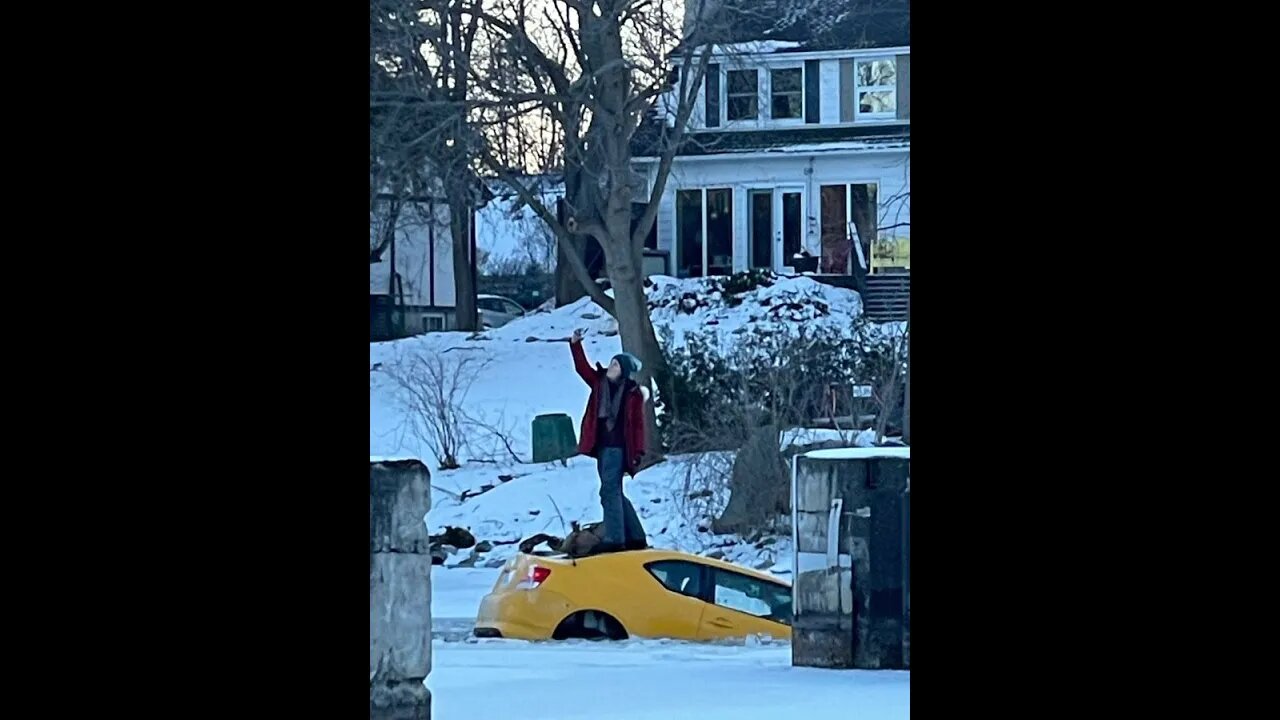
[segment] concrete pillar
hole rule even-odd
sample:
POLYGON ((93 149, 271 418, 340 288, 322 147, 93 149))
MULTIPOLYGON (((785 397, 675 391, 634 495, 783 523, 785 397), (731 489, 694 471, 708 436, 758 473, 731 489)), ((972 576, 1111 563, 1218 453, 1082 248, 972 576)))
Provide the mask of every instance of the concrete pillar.
POLYGON ((792 665, 836 668, 899 669, 907 667, 905 650, 906 580, 909 575, 904 550, 904 493, 908 487, 910 448, 857 448, 813 451, 795 459, 792 496, 795 557, 792 665))
POLYGON ((430 695, 424 683, 431 666, 430 574, 431 561, 425 516, 430 506, 430 473, 424 464, 417 460, 370 462, 370 720, 430 720, 430 695))

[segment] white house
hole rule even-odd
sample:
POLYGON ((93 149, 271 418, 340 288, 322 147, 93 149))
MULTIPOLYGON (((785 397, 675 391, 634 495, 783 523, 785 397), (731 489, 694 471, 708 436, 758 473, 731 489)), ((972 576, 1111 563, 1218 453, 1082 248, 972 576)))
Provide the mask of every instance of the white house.
MULTIPOLYGON (((699 94, 686 142, 678 150, 657 217, 656 250, 667 258, 669 273, 683 277, 727 274, 766 267, 780 273, 813 272, 841 285, 839 278, 910 271, 910 73, 909 14, 907 0, 874 3, 867 0, 735 0, 753 10, 734 19, 731 36, 716 50, 699 94)), ((653 188, 658 152, 650 133, 636 133, 637 168, 653 188)))
MULTIPOLYGON (((390 198, 379 198, 371 215, 370 240, 370 308, 371 340, 453 329, 456 325, 456 305, 453 254, 449 223, 449 208, 441 199, 423 198, 401 203, 397 213, 393 213, 390 198), (395 214, 394 243, 383 241, 389 220, 395 214), (388 326, 387 305, 396 307, 395 329, 388 326), (392 260, 394 256, 395 280, 392 276, 392 260)), ((474 233, 471 258, 474 264, 474 233)))

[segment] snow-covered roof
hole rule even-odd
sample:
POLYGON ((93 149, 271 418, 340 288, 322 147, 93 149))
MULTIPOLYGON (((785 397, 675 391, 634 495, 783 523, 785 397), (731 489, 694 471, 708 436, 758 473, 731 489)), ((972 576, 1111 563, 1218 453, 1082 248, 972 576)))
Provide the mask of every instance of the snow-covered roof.
POLYGON ((802 457, 819 460, 836 460, 877 458, 881 457, 910 459, 910 447, 873 447, 871 448, 840 448, 811 451, 803 454, 802 457))
MULTIPOLYGON (((708 30, 721 42, 738 47, 758 43, 770 49, 757 52, 793 52, 810 50, 878 48, 910 45, 910 0, 720 0, 721 8, 717 16, 718 23, 708 30)), ((686 23, 692 22, 687 12, 686 23)))

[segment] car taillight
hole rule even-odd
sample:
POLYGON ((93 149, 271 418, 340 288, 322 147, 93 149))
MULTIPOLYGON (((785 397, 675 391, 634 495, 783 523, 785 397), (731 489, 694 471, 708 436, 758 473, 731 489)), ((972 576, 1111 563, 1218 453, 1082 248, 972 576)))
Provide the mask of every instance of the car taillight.
POLYGON ((548 578, 551 573, 550 569, 545 567, 533 565, 529 569, 526 579, 519 584, 519 589, 535 589, 543 583, 548 578))

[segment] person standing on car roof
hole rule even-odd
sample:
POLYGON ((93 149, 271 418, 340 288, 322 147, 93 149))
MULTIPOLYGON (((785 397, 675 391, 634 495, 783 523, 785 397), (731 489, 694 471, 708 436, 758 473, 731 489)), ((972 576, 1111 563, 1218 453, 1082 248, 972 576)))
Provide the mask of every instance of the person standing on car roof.
POLYGON ((576 372, 592 388, 580 430, 579 453, 596 458, 599 475, 604 535, 595 553, 647 548, 646 535, 634 507, 623 491, 623 474, 634 476, 639 469, 646 446, 644 404, 650 394, 633 379, 643 365, 634 355, 623 352, 613 357, 607 369, 589 364, 582 346, 582 331, 576 329, 569 342, 576 372))

